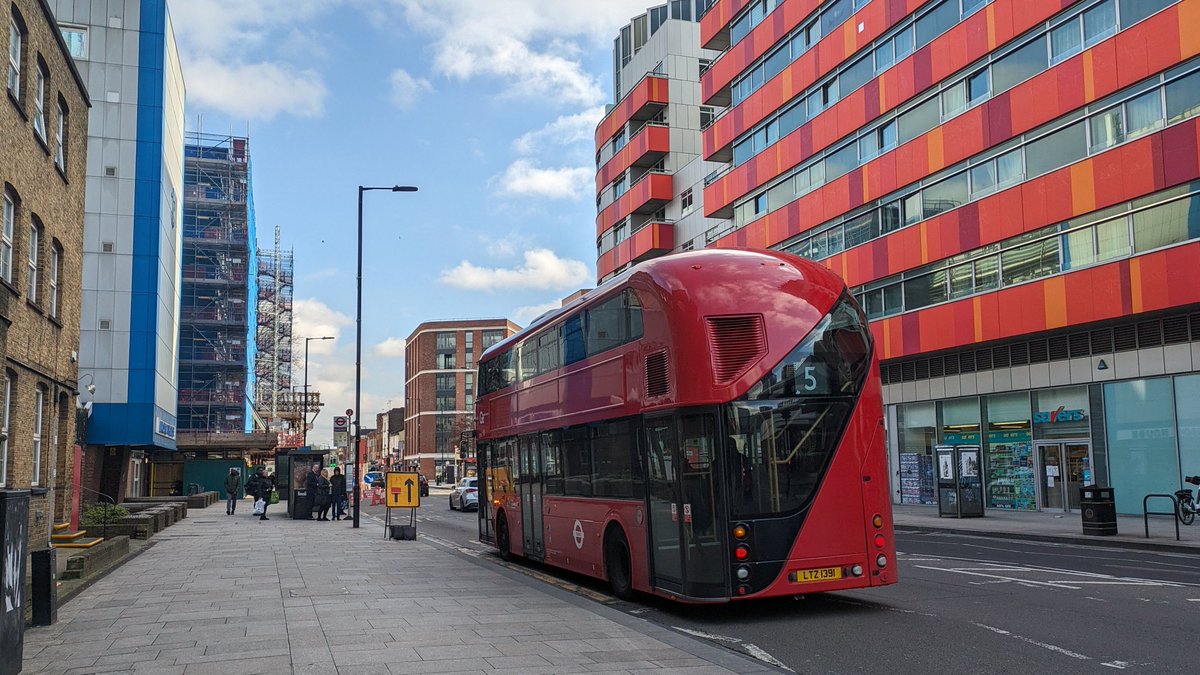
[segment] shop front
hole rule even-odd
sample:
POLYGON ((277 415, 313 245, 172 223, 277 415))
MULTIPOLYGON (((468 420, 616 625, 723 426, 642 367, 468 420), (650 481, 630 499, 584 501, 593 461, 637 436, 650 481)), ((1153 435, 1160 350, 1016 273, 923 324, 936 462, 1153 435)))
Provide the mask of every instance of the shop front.
POLYGON ((899 448, 892 459, 899 472, 899 504, 934 504, 933 449, 937 446, 982 446, 984 455, 985 508, 1011 510, 1078 510, 1078 488, 1093 481, 1088 387, 1081 386, 967 397, 894 406, 899 448))
POLYGON ((890 458, 896 477, 896 501, 901 504, 936 505, 934 453, 937 446, 980 446, 983 451, 984 506, 988 509, 1024 511, 1079 511, 1080 488, 1094 484, 1114 488, 1118 513, 1140 515, 1145 494, 1171 493, 1185 486, 1181 477, 1200 473, 1200 374, 1179 375, 890 405, 888 419, 892 429, 890 458))

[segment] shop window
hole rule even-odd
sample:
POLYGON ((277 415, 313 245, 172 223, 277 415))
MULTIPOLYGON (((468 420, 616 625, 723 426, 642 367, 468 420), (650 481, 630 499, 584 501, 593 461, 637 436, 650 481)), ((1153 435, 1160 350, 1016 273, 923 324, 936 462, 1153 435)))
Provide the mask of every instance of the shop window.
POLYGON ((1115 493, 1117 512, 1125 514, 1141 514, 1143 496, 1152 493, 1170 493, 1179 488, 1178 476, 1180 469, 1176 445, 1175 405, 1172 399, 1172 383, 1169 377, 1104 384, 1104 405, 1110 478, 1115 493))
POLYGON ((949 445, 977 445, 980 441, 980 410, 978 397, 966 397, 968 398, 953 399, 940 402, 942 414, 942 432, 941 443, 949 445))
POLYGON ((987 507, 1000 509, 1036 510, 1036 482, 1032 452, 1029 395, 1024 392, 985 396, 985 405, 987 420, 987 433, 985 441, 985 462, 987 474, 987 507))
POLYGON ((1088 392, 1085 386, 1036 391, 1034 395, 1033 425, 1035 438, 1039 440, 1086 439, 1090 436, 1090 421, 1088 392))
POLYGON ((932 402, 919 403, 900 405, 897 412, 899 437, 899 463, 901 490, 901 504, 937 504, 934 489, 933 448, 936 443, 936 404, 932 402))
MULTIPOLYGON (((1200 375, 1188 375, 1175 378, 1175 395, 1176 411, 1180 433, 1178 438, 1180 458, 1179 463, 1182 475, 1200 475, 1200 413, 1200 406, 1195 405, 1200 399, 1200 375)), ((1190 487, 1181 483, 1181 487, 1190 487)))

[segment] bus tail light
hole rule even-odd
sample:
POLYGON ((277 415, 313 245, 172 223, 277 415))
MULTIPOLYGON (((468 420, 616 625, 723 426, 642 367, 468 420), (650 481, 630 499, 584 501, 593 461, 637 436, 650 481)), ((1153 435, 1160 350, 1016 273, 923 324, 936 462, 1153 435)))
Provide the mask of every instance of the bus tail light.
POLYGON ((879 534, 877 533, 874 538, 874 543, 877 548, 883 548, 885 544, 885 538, 883 534, 879 534))
POLYGON ((887 565, 887 556, 883 554, 879 554, 876 559, 876 563, 877 567, 881 568, 885 568, 887 565))
POLYGON ((747 561, 750 557, 750 549, 748 545, 744 544, 739 544, 735 549, 735 558, 739 561, 747 561))
POLYGON ((748 537, 749 533, 748 527, 744 524, 739 524, 734 527, 732 532, 735 539, 741 541, 739 540, 744 540, 748 537))
POLYGON ((877 514, 872 517, 872 523, 875 528, 882 528, 883 524, 883 519, 881 515, 877 514))

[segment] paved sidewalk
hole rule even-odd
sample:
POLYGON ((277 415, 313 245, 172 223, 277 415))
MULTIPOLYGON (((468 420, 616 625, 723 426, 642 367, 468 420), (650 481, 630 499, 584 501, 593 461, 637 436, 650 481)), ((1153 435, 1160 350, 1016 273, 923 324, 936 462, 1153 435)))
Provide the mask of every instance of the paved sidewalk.
POLYGON ((1175 539, 1174 517, 1164 516, 1149 516, 1150 538, 1146 538, 1142 516, 1117 516, 1118 536, 1095 536, 1083 534, 1080 513, 1048 512, 1018 512, 992 509, 986 511, 984 517, 968 518, 939 517, 936 506, 892 505, 895 528, 951 532, 998 537, 1116 547, 1167 550, 1190 552, 1200 551, 1200 519, 1191 526, 1179 526, 1180 540, 1175 539))
POLYGON ((213 508, 189 511, 189 517, 155 537, 153 546, 61 607, 57 625, 25 631, 25 673, 87 673, 124 671, 155 673, 352 673, 356 675, 426 673, 723 673, 778 672, 769 666, 544 584, 485 560, 477 560, 426 541, 386 541, 378 524, 366 518, 358 531, 345 522, 300 522, 279 514, 265 522, 213 508))

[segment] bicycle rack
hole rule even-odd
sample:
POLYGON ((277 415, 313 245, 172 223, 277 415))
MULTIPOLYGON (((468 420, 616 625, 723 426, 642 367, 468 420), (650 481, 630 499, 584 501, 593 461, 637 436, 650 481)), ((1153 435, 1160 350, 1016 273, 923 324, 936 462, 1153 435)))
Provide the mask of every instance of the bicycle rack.
POLYGON ((1154 493, 1146 495, 1143 500, 1143 515, 1146 539, 1149 537, 1148 515, 1170 515, 1175 526, 1176 541, 1180 541, 1180 535, 1178 515, 1178 503, 1177 499, 1174 495, 1154 493), (1147 501, 1152 498, 1164 498, 1168 499, 1172 502, 1174 509, 1172 512, 1153 512, 1147 511, 1147 501))

